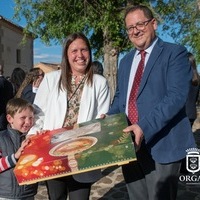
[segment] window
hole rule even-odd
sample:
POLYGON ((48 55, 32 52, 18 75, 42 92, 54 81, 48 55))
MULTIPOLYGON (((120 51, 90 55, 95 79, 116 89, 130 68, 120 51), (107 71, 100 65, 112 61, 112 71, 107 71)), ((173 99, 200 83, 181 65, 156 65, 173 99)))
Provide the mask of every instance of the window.
POLYGON ((16 54, 16 62, 20 64, 21 62, 21 50, 19 49, 17 49, 16 54))

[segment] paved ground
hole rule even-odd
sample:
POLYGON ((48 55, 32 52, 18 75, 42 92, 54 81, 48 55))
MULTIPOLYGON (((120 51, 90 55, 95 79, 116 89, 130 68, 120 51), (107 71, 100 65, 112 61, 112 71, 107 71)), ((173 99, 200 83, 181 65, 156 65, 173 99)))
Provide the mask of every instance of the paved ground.
MULTIPOLYGON (((90 200, 128 200, 127 190, 126 189, 120 167, 111 167, 113 168, 104 169, 103 172, 104 177, 101 180, 94 184, 92 188, 90 200)), ((193 185, 187 185, 189 184, 179 182, 179 187, 177 200, 200 200, 200 182, 199 180, 199 184, 193 185)), ((193 129, 194 134, 199 150, 200 148, 200 109, 198 109, 199 111, 199 116, 195 122, 193 129)), ((48 198, 45 185, 40 184, 38 193, 36 197, 36 200, 48 200, 48 198)), ((195 175, 200 176, 200 172, 196 173, 195 174, 195 175)))

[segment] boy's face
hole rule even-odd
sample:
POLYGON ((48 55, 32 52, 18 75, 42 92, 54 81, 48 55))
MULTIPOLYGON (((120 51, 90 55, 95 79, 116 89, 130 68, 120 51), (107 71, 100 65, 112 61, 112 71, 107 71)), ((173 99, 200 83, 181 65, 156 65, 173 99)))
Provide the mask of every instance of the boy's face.
POLYGON ((34 121, 34 113, 28 108, 23 110, 19 113, 18 111, 14 116, 13 118, 12 116, 8 114, 7 116, 7 120, 9 123, 12 129, 18 130, 19 132, 23 133, 27 133, 33 125, 34 121))

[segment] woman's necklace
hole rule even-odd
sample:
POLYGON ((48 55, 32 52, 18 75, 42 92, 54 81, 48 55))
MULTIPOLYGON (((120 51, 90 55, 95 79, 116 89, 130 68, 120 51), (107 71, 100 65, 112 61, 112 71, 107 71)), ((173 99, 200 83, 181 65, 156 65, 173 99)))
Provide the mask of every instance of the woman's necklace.
MULTIPOLYGON (((68 106, 69 104, 69 103, 72 98, 76 93, 79 88, 84 81, 85 81, 86 75, 83 75, 82 78, 81 82, 80 80, 79 82, 75 89, 68 99, 67 100, 68 106)), ((75 80, 72 81, 73 84, 73 81, 76 86, 76 80, 77 76, 71 77, 75 80)))

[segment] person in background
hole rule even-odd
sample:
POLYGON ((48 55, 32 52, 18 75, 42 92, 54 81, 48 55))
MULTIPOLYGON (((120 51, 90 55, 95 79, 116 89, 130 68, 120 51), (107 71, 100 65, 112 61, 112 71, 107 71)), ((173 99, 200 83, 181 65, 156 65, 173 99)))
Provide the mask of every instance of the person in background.
POLYGON ((10 80, 10 76, 6 76, 6 78, 9 82, 10 80))
POLYGON ((22 68, 18 67, 14 68, 13 72, 12 72, 10 80, 13 86, 13 94, 15 97, 15 93, 16 94, 18 90, 25 78, 26 74, 26 73, 22 68))
MULTIPOLYGON (((193 54, 189 52, 188 53, 189 62, 190 62, 193 74, 192 81, 190 85, 190 87, 188 97, 186 103, 186 113, 190 121, 191 127, 191 129, 197 117, 197 103, 199 95, 200 82, 200 78, 198 73, 197 70, 196 62, 193 54)), ((186 167, 186 159, 185 157, 182 161, 182 163, 180 171, 181 174, 187 174, 189 173, 186 167)))
POLYGON ((6 114, 6 105, 9 99, 13 98, 13 88, 11 83, 3 76, 4 72, 3 66, 4 65, 0 64, 0 130, 2 130, 6 129, 7 125, 6 114))
POLYGON ((24 80, 21 85, 16 94, 15 97, 20 98, 20 97, 26 100, 31 103, 33 103, 36 93, 40 84, 43 79, 44 75, 44 72, 39 68, 32 68, 26 75, 24 80))
MULTIPOLYGON (((35 96, 34 105, 37 110, 35 124, 28 133, 29 135, 34 134, 41 130, 51 130, 66 127, 75 127, 79 123, 86 122, 96 118, 100 118, 101 114, 108 111, 110 104, 110 93, 107 81, 103 76, 94 73, 91 65, 92 59, 90 44, 86 36, 81 33, 73 33, 68 36, 64 42, 61 66, 61 70, 50 72, 45 75, 35 96)), ((52 200, 66 200, 68 195, 70 200, 75 200, 79 199, 84 200, 89 200, 91 185, 101 177, 101 170, 94 170, 94 171, 68 176, 47 181, 47 186, 49 198, 52 200)))
POLYGON ((103 73, 104 71, 102 63, 101 63, 98 61, 93 61, 92 63, 92 67, 94 71, 94 74, 99 74, 103 76, 103 73))
POLYGON ((34 122, 34 109, 31 104, 24 100, 19 98, 14 98, 9 100, 6 107, 6 111, 7 115, 6 116, 9 124, 6 130, 0 132, 0 191, 0 199, 7 200, 15 199, 16 200, 34 200, 34 197, 37 193, 37 184, 28 185, 20 186, 19 185, 13 172, 13 170, 17 162, 25 147, 29 143, 29 139, 25 139, 26 134, 32 126, 34 122))
POLYGON ((196 105, 198 100, 200 84, 200 78, 198 73, 197 70, 196 62, 193 54, 189 52, 188 55, 189 60, 191 65, 193 74, 192 81, 191 85, 190 86, 188 97, 186 103, 186 113, 190 121, 191 125, 191 127, 193 126, 195 119, 196 121, 197 115, 197 110, 196 105))
POLYGON ((127 7, 125 14, 125 26, 129 39, 135 48, 121 59, 118 71, 117 83, 117 87, 113 102, 109 110, 108 115, 123 112, 127 114, 129 126, 122 131, 127 132, 131 132, 135 146, 137 160, 126 165, 122 165, 122 169, 128 191, 130 200, 175 200, 177 195, 179 171, 181 166, 181 161, 186 155, 187 149, 196 147, 189 120, 185 111, 185 104, 187 99, 192 76, 190 64, 188 60, 186 48, 180 45, 165 42, 156 36, 157 21, 154 17, 152 12, 148 7, 141 5, 127 7))

